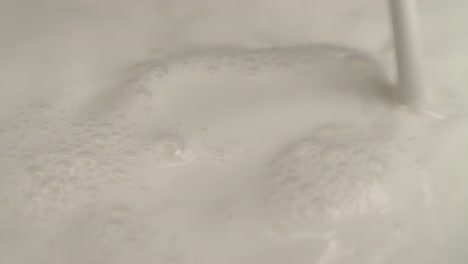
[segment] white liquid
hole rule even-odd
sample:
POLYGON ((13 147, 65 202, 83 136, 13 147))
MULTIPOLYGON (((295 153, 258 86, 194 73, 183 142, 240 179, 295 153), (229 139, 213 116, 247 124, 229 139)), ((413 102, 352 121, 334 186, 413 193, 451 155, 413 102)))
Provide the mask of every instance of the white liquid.
POLYGON ((427 89, 424 79, 423 68, 424 63, 422 54, 423 50, 421 40, 419 25, 419 15, 416 1, 400 0, 390 0, 389 3, 394 33, 394 38, 398 70, 398 82, 400 89, 399 93, 403 102, 419 108, 423 107, 425 94, 427 89))
POLYGON ((467 124, 463 107, 466 63, 466 8, 457 1, 421 1, 423 20, 428 31, 428 66, 439 101, 431 105, 444 119, 411 113, 399 105, 391 80, 392 60, 386 3, 367 0, 349 2, 296 0, 292 1, 140 1, 130 3, 125 1, 3 2, 0 13, 12 24, 2 24, 1 75, 0 184, 0 262, 45 264, 210 263, 298 263, 342 264, 367 263, 465 263, 467 182, 465 165, 467 124))

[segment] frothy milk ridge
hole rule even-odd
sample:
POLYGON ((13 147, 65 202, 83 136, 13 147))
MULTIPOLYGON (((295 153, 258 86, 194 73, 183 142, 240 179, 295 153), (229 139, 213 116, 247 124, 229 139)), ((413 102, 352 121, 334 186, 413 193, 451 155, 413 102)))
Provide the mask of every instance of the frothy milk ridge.
MULTIPOLYGON (((417 248, 442 244, 443 237, 456 232, 443 224, 456 214, 457 201, 452 198, 463 191, 461 185, 452 196, 444 194, 442 184, 433 186, 438 176, 456 163, 434 162, 438 155, 427 155, 442 147, 451 136, 461 135, 444 128, 446 123, 463 130, 463 118, 442 121, 406 112, 395 103, 390 82, 384 71, 369 54, 349 48, 325 44, 286 48, 248 50, 236 48, 223 48, 189 52, 142 63, 132 81, 80 108, 63 107, 59 104, 25 106, 15 117, 1 123, 1 169, 0 201, 3 214, 0 231, 16 225, 9 234, 17 240, 6 258, 16 263, 34 258, 37 263, 50 263, 54 260, 66 263, 128 263, 137 260, 141 263, 270 263, 272 251, 281 259, 292 255, 299 264, 309 261, 317 263, 371 263, 384 259, 397 259, 407 246, 417 248), (433 217, 434 209, 447 207, 445 216, 433 217), (360 236, 369 226, 373 225, 374 235, 360 236), (34 251, 24 249, 27 241, 34 251), (30 240, 28 234, 37 234, 30 240)), ((464 153, 465 143, 447 146, 446 153, 464 153)), ((463 182, 452 168, 450 175, 452 182, 463 182)), ((428 255, 413 257, 422 262, 428 255)))

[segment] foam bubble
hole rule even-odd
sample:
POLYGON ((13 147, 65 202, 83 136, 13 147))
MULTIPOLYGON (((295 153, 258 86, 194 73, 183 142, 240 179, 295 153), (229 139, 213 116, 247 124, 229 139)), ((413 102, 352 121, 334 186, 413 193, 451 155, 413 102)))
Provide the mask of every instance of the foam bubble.
POLYGON ((173 166, 180 165, 186 162, 191 159, 192 155, 191 151, 186 144, 185 140, 181 137, 176 135, 165 135, 157 138, 151 147, 149 152, 154 158, 159 166, 173 166))
POLYGON ((169 68, 167 66, 163 65, 158 65, 160 66, 155 66, 150 69, 149 71, 151 76, 155 79, 160 80, 158 79, 163 79, 167 76, 169 72, 169 68))

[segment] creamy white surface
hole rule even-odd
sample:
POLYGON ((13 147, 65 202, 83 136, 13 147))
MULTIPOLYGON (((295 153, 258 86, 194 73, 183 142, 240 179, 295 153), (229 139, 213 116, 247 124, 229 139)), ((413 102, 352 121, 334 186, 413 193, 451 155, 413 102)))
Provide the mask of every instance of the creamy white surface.
POLYGON ((431 113, 416 114, 399 105, 394 96, 391 43, 385 1, 278 0, 104 1, 22 1, 0 2, 0 42, 0 110, 0 263, 84 263, 185 263, 297 263, 338 264, 371 263, 466 263, 468 257, 465 252, 468 185, 464 163, 468 153, 465 77, 468 62, 466 6, 458 1, 420 1, 426 42, 427 67, 430 73, 431 113))

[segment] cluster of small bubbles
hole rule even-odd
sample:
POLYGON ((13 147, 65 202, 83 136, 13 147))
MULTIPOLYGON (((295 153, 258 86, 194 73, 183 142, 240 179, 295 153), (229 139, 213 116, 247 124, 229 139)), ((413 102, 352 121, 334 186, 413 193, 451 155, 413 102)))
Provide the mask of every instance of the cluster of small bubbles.
POLYGON ((61 111, 53 111, 32 107, 24 110, 19 118, 6 122, 3 126, 4 132, 0 134, 0 141, 7 143, 0 146, 2 167, 0 173, 4 175, 17 175, 5 177, 13 181, 15 196, 22 208, 19 216, 32 221, 44 221, 81 205, 100 196, 102 187, 108 181, 114 181, 119 186, 124 180, 129 178, 124 160, 132 160, 136 159, 136 153, 131 153, 131 146, 134 140, 134 131, 127 126, 121 125, 127 121, 123 119, 114 120, 108 114, 103 114, 92 111, 82 111, 71 113, 65 110, 61 111), (36 130, 41 136, 41 141, 37 141, 36 130), (48 144, 44 144, 43 138, 47 138, 48 144), (125 144, 116 144, 120 140, 125 144), (25 129, 27 125, 32 128, 25 129))
POLYGON ((319 128, 314 136, 295 145, 272 162, 270 181, 270 198, 269 205, 277 213, 277 221, 284 223, 298 221, 306 224, 320 222, 338 221, 343 218, 354 217, 371 212, 380 212, 388 206, 388 197, 381 182, 384 176, 388 174, 393 157, 383 145, 387 138, 376 138, 360 131, 345 127, 331 127, 319 128), (386 156, 386 161, 380 158, 386 156))
POLYGON ((154 158, 159 166, 172 166, 179 165, 185 163, 190 160, 192 156, 191 149, 187 146, 185 141, 182 137, 175 135, 165 135, 157 138, 148 151, 154 158))
MULTIPOLYGON (((321 44, 302 46, 287 48, 275 48, 251 50, 237 49, 226 50, 219 52, 214 51, 204 52, 203 51, 187 54, 180 58, 171 58, 171 69, 176 72, 180 70, 184 72, 187 70, 202 73, 216 74, 220 72, 227 73, 234 70, 236 75, 240 73, 252 77, 257 77, 261 74, 265 73, 272 74, 292 74, 298 71, 311 71, 311 69, 331 75, 340 74, 347 71, 344 75, 353 76, 355 73, 358 78, 369 75, 374 77, 375 73, 375 68, 370 59, 362 52, 349 48, 339 46, 321 44), (366 72, 363 66, 367 64, 374 68, 366 72), (354 63, 350 63, 352 57, 358 58, 354 63), (364 62, 358 64, 358 60, 364 62)), ((165 76, 167 67, 159 65, 143 74, 143 77, 139 80, 144 84, 135 86, 135 91, 146 89, 154 85, 155 74, 158 76, 165 76)), ((152 111, 148 106, 145 110, 152 111)))

